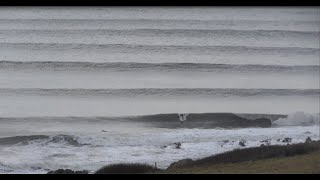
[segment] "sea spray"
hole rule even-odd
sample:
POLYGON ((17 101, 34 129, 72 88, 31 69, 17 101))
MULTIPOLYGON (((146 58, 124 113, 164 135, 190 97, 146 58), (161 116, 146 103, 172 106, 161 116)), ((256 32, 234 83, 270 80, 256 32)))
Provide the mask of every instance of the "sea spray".
POLYGON ((280 118, 272 123, 275 125, 278 126, 308 126, 315 125, 319 124, 319 114, 311 114, 300 111, 296 112, 295 112, 288 115, 287 118, 280 118))

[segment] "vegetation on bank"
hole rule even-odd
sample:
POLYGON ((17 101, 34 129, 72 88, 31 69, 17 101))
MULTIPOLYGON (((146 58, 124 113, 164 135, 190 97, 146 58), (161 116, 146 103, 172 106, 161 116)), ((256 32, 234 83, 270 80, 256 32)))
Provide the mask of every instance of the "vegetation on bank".
POLYGON ((105 166, 96 171, 95 174, 125 174, 142 173, 151 173, 157 171, 158 169, 153 166, 146 164, 134 163, 128 164, 123 163, 119 164, 113 164, 105 166))
POLYGON ((193 161, 189 159, 185 159, 171 164, 167 169, 175 168, 179 168, 196 166, 210 164, 234 163, 249 161, 254 161, 263 159, 274 158, 279 158, 292 156, 297 155, 304 154, 320 150, 320 144, 318 140, 318 142, 314 141, 314 142, 303 143, 287 145, 275 145, 255 147, 248 148, 242 149, 237 149, 218 154, 200 159, 193 161))
POLYGON ((205 165, 200 165, 191 167, 181 168, 172 169, 163 171, 162 173, 171 174, 284 174, 320 174, 320 151, 316 151, 310 153, 278 158, 272 158, 264 159, 253 161, 248 161, 236 163, 209 164, 205 165))

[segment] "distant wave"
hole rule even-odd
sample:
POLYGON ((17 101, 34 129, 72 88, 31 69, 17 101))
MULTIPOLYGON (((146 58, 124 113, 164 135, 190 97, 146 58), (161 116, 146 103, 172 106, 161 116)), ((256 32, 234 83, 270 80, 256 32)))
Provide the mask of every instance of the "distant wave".
POLYGON ((263 36, 271 37, 294 36, 305 36, 307 35, 317 37, 320 33, 317 31, 303 31, 281 30, 244 30, 222 29, 216 29, 212 30, 202 29, 117 29, 119 30, 113 29, 63 29, 45 30, 37 29, 39 30, 23 29, 17 30, 0 30, 0 34, 3 33, 11 33, 9 34, 24 33, 28 34, 30 33, 45 34, 49 34, 62 33, 66 35, 71 34, 77 34, 77 33, 89 35, 92 34, 100 35, 104 34, 117 35, 133 35, 142 36, 140 35, 146 36, 150 35, 154 36, 155 35, 159 36, 164 35, 168 36, 169 35, 173 35, 180 36, 178 35, 189 36, 197 36, 195 37, 202 36, 222 35, 239 36, 258 36, 256 37, 263 36))
POLYGON ((50 96, 81 96, 88 97, 92 96, 107 97, 173 97, 233 97, 235 96, 240 97, 281 96, 315 96, 315 97, 320 95, 320 89, 229 89, 221 88, 217 89, 205 88, 153 88, 126 89, 49 89, 27 88, 11 89, 13 88, 0 88, 0 93, 3 95, 27 95, 50 96))
POLYGON ((0 138, 0 145, 10 145, 26 142, 36 140, 46 139, 50 137, 49 136, 41 135, 34 135, 30 136, 18 136, 10 137, 0 138))
MULTIPOLYGON (((40 120, 61 121, 73 121, 75 122, 83 120, 90 122, 91 121, 101 121, 102 123, 105 121, 109 121, 117 124, 122 123, 140 123, 144 124, 149 127, 166 128, 174 129, 177 128, 203 128, 207 129, 214 128, 236 128, 259 127, 271 127, 272 123, 270 116, 276 117, 278 118, 287 116, 283 115, 256 115, 257 118, 251 119, 243 117, 241 115, 230 113, 189 113, 185 121, 181 124, 178 113, 173 113, 171 114, 160 114, 137 116, 108 117, 16 117, 4 117, 0 118, 0 121, 9 121, 13 120, 17 121, 21 120, 25 121, 32 120, 42 121, 40 120)), ((3 142, 7 142, 9 140, 2 140, 3 142)), ((45 136, 40 138, 46 138, 45 136)))
POLYGON ((138 52, 167 53, 188 53, 211 54, 215 54, 216 52, 220 52, 257 53, 266 53, 289 54, 287 53, 296 54, 313 54, 318 55, 320 50, 319 48, 313 48, 291 47, 262 47, 240 46, 195 46, 187 45, 183 46, 171 45, 154 45, 132 44, 95 44, 73 43, 8 43, 0 42, 0 47, 15 48, 20 48, 34 50, 101 50, 109 52, 118 53, 134 53, 138 52))
POLYGON ((42 135, 31 135, 29 136, 17 136, 0 138, 0 145, 17 145, 15 144, 22 145, 27 145, 31 143, 41 143, 45 144, 54 143, 63 143, 69 145, 76 146, 80 146, 85 145, 87 144, 82 144, 78 142, 76 137, 68 135, 58 135, 54 136, 42 135))
POLYGON ((299 26, 302 30, 305 29, 310 29, 314 29, 319 22, 317 21, 311 21, 295 20, 289 21, 283 20, 279 21, 275 20, 274 21, 268 20, 204 20, 195 20, 187 19, 183 20, 163 19, 0 19, 0 24, 4 24, 3 29, 9 29, 13 27, 13 29, 31 28, 34 29, 74 29, 79 28, 86 29, 103 29, 103 27, 109 27, 110 29, 110 24, 116 25, 115 29, 120 27, 125 28, 132 28, 132 26, 136 27, 151 28, 149 27, 163 29, 174 28, 178 29, 182 27, 186 29, 194 29, 195 27, 199 29, 220 29, 226 27, 230 29, 259 29, 257 28, 272 30, 283 30, 292 29, 292 27, 296 27, 295 30, 299 30, 299 26))
POLYGON ((244 65, 230 64, 220 64, 198 63, 145 63, 123 62, 110 62, 104 63, 82 62, 68 62, 46 61, 0 61, 0 69, 27 69, 56 70, 67 71, 71 70, 84 71, 96 71, 100 70, 105 71, 122 71, 120 72, 129 71, 127 72, 136 71, 163 71, 167 72, 171 71, 173 72, 182 71, 213 72, 270 72, 290 72, 294 73, 303 72, 315 72, 319 71, 320 66, 316 65, 302 66, 295 66, 273 65, 260 65, 248 64, 244 65))
POLYGON ((301 23, 317 23, 320 21, 299 20, 266 20, 258 19, 260 20, 242 19, 237 20, 219 19, 214 19, 210 20, 198 19, 197 20, 193 19, 149 19, 145 18, 129 19, 121 18, 123 19, 65 19, 53 18, 55 19, 43 18, 39 19, 35 18, 30 18, 26 19, 20 18, 12 18, 8 19, 4 18, 0 18, 0 21, 9 22, 13 22, 11 21, 18 22, 45 22, 49 21, 52 22, 57 21, 66 22, 70 21, 71 22, 90 22, 94 21, 101 22, 108 22, 112 21, 119 22, 133 22, 137 21, 146 22, 163 22, 161 21, 167 22, 165 21, 174 22, 189 22, 216 23, 218 22, 223 23, 237 23, 237 22, 241 23, 248 22, 257 23, 261 22, 265 23, 269 22, 270 23, 294 23, 292 24, 301 23))
MULTIPOLYGON (((186 119, 182 124, 179 118, 178 111, 177 113, 165 114, 159 114, 136 116, 106 117, 102 116, 90 117, 75 117, 77 116, 60 117, 1 117, 0 121, 29 121, 34 120, 38 121, 47 120, 56 122, 57 121, 64 121, 77 123, 77 121, 84 121, 87 123, 92 121, 104 123, 104 121, 109 121, 109 125, 123 123, 143 123, 148 127, 167 128, 171 129, 182 128, 202 128, 206 129, 223 128, 239 128, 260 127, 264 128, 280 126, 308 126, 319 125, 319 120, 320 114, 310 114, 302 112, 296 112, 288 115, 284 114, 251 114, 217 113, 192 113, 182 112, 188 114, 186 119)), ((69 135, 59 135, 55 136, 41 135, 35 135, 33 136, 17 136, 0 138, 0 145, 11 145, 16 144, 25 145, 31 142, 39 141, 46 143, 66 143, 70 145, 77 146, 88 145, 88 144, 79 142, 77 137, 69 135)))

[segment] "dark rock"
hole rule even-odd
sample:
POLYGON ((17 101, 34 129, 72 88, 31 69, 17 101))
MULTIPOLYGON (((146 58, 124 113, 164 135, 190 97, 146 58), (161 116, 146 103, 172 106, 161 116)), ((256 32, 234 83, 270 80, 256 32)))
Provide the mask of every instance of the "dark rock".
POLYGON ((287 137, 283 139, 282 142, 291 142, 292 138, 289 138, 287 137))
POLYGON ((181 143, 179 142, 175 143, 173 143, 177 146, 174 148, 179 149, 181 148, 181 143))
POLYGON ((86 170, 80 171, 74 171, 70 169, 59 169, 54 171, 50 171, 46 174, 87 174, 90 173, 86 170))
POLYGON ((271 141, 271 139, 265 139, 267 140, 263 140, 259 141, 262 142, 267 143, 271 141))
POLYGON ((223 140, 222 143, 225 144, 231 141, 227 140, 223 140))
POLYGON ((108 132, 104 130, 103 130, 100 132, 108 132))
POLYGON ((305 141, 305 143, 311 143, 312 141, 312 140, 309 136, 305 141))
POLYGON ((162 148, 166 148, 168 146, 164 145, 166 146, 162 146, 162 148))
POLYGON ((171 164, 170 165, 167 169, 171 169, 184 167, 186 166, 190 166, 195 162, 191 159, 182 159, 184 160, 180 160, 171 164))
POLYGON ((240 142, 239 140, 239 145, 243 147, 247 145, 245 145, 246 141, 245 140, 241 140, 240 142))
POLYGON ((39 170, 43 168, 39 167, 36 167, 32 166, 31 169, 34 170, 39 170))
POLYGON ((224 143, 220 146, 223 147, 223 145, 231 141, 227 140, 223 140, 222 143, 224 143))
POLYGON ((259 142, 266 143, 268 145, 272 144, 271 143, 271 139, 265 139, 267 140, 263 140, 259 142))
POLYGON ((310 134, 312 133, 308 131, 306 132, 304 133, 306 134, 310 134))
POLYGON ((277 139, 277 142, 280 142, 281 140, 282 139, 277 139))
POLYGON ((264 147, 266 145, 262 144, 261 143, 260 147, 264 147))

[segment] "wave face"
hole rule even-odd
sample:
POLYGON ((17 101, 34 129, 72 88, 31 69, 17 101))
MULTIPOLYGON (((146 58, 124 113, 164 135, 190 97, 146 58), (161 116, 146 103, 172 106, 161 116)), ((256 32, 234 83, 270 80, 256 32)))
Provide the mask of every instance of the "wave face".
POLYGON ((68 135, 58 135, 54 136, 40 135, 32 135, 30 136, 18 136, 10 137, 0 138, 0 145, 27 145, 33 143, 44 143, 42 144, 47 145, 50 143, 59 143, 74 146, 81 146, 82 144, 77 141, 75 137, 68 135))
MULTIPOLYGON (((227 129, 240 128, 260 127, 267 128, 284 126, 282 127, 291 126, 313 126, 319 124, 319 114, 314 114, 302 112, 296 112, 288 115, 280 114, 250 114, 218 113, 181 113, 187 115, 183 123, 179 117, 180 113, 162 114, 158 114, 138 116, 107 117, 106 116, 88 117, 11 117, 6 117, 0 118, 1 123, 8 123, 19 122, 23 124, 26 122, 41 122, 45 124, 50 124, 55 122, 66 123, 75 123, 79 125, 88 123, 88 131, 90 131, 90 123, 94 126, 103 126, 107 125, 109 126, 118 125, 129 126, 135 124, 142 127, 149 128, 181 129, 204 129, 227 128, 227 129)), ((19 136, 12 138, 1 138, 0 144, 3 145, 26 144, 26 142, 37 140, 46 141, 46 143, 67 143, 76 146, 85 145, 85 143, 80 142, 79 143, 75 137, 63 135, 49 136, 36 135, 32 136, 19 136)))
MULTIPOLYGON (((238 128, 261 127, 268 128, 266 127, 283 126, 311 126, 319 124, 319 114, 314 114, 302 112, 296 112, 288 115, 280 114, 250 114, 218 113, 181 113, 186 115, 186 119, 182 122, 179 113, 163 114, 158 114, 138 116, 104 117, 106 116, 88 117, 13 117, 4 117, 0 118, 0 122, 4 123, 21 122, 19 123, 30 122, 41 122, 46 123, 61 122, 76 123, 80 124, 88 122, 90 123, 106 124, 110 125, 115 124, 138 124, 145 127, 176 129, 187 128, 191 129, 195 128, 200 129, 227 128, 238 128)), ((0 138, 0 145, 12 145, 17 144, 24 145, 31 141, 35 141, 39 140, 48 143, 68 143, 69 145, 78 146, 85 145, 85 143, 79 143, 75 137, 66 135, 47 136, 41 135, 33 135, 31 136, 21 136, 0 138)))
MULTIPOLYGON (((125 124, 123 125, 137 124, 141 126, 152 128, 181 129, 185 128, 194 129, 192 128, 202 129, 225 128, 238 128, 261 127, 271 127, 272 121, 270 117, 277 118, 286 117, 286 115, 276 114, 252 114, 250 119, 240 114, 226 113, 185 113, 188 115, 182 123, 178 113, 172 113, 170 114, 158 114, 138 116, 107 117, 103 116, 93 117, 6 117, 0 118, 0 122, 4 123, 21 122, 41 122, 45 123, 60 122, 76 123, 81 124, 86 122, 89 123, 108 124, 110 127, 114 124, 125 124), (257 118, 251 118, 255 116, 257 118)), ((9 145, 27 142, 37 140, 45 140, 49 142, 59 142, 65 141, 72 145, 82 145, 72 137, 60 135, 52 137, 46 136, 19 136, 12 138, 1 138, 0 143, 2 145, 9 145)))
POLYGON ((0 145, 12 145, 20 143, 24 143, 29 141, 45 139, 49 137, 48 136, 42 135, 34 135, 32 136, 20 136, 12 137, 0 138, 0 145))
POLYGON ((154 115, 138 117, 138 121, 151 122, 153 126, 158 126, 155 124, 159 124, 158 127, 167 128, 175 128, 179 127, 190 128, 218 128, 216 127, 225 128, 234 128, 257 127, 271 127, 271 120, 266 118, 261 118, 253 120, 246 119, 231 113, 209 113, 195 114, 191 113, 187 115, 186 120, 182 122, 177 120, 179 120, 178 114, 166 114, 154 115))

